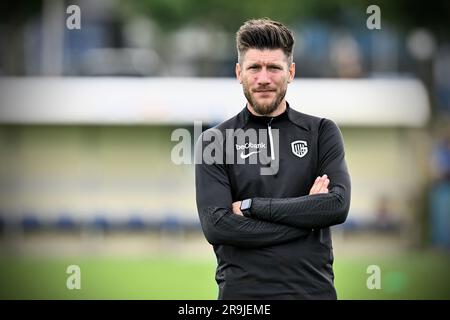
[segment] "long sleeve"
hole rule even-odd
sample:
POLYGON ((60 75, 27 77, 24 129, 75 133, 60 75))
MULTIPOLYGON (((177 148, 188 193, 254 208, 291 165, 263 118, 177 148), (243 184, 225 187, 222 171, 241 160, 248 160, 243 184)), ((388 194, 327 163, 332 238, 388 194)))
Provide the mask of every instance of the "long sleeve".
POLYGON ((237 215, 232 212, 232 199, 229 180, 225 164, 215 163, 209 164, 205 163, 202 152, 206 145, 201 136, 196 147, 195 173, 196 187, 196 198, 199 217, 204 234, 209 243, 215 245, 230 245, 240 247, 253 248, 274 245, 294 240, 311 232, 310 230, 302 229, 275 223, 268 222, 237 215), (201 144, 203 148, 198 148, 201 144))
POLYGON ((323 228, 342 223, 346 220, 349 211, 351 192, 351 184, 345 160, 345 155, 343 141, 341 133, 335 123, 324 118, 319 129, 318 144, 318 167, 317 176, 327 174, 330 180, 329 193, 325 194, 308 195, 294 198, 254 198, 252 202, 250 213, 246 214, 249 217, 288 225, 303 228, 323 228))

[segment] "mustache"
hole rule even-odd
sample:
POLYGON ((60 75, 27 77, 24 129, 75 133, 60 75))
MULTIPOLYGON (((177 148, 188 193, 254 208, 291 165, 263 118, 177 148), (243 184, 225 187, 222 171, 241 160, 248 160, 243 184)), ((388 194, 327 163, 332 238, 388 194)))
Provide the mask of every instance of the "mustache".
POLYGON ((272 91, 276 91, 276 89, 274 88, 266 88, 260 87, 262 88, 258 88, 251 90, 254 92, 263 92, 272 91))

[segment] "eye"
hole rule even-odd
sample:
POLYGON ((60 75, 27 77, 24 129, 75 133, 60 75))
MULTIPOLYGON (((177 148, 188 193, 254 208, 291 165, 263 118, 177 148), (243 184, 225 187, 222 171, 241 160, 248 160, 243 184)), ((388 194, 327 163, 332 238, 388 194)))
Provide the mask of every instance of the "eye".
POLYGON ((270 66, 269 69, 274 70, 282 70, 282 68, 278 66, 270 66))

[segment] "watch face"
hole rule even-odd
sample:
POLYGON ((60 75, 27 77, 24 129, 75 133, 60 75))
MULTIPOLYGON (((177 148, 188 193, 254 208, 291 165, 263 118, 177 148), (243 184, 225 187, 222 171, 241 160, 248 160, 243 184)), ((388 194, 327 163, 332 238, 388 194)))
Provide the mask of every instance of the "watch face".
POLYGON ((248 210, 251 206, 251 199, 246 199, 242 201, 241 204, 241 211, 244 210, 248 210))

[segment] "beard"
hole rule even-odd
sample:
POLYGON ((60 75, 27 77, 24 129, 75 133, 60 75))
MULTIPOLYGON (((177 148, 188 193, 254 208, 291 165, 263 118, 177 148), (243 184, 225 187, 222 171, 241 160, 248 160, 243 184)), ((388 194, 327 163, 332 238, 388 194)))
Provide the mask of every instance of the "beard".
POLYGON ((287 89, 287 84, 284 85, 279 92, 275 92, 275 96, 272 101, 269 101, 265 103, 258 103, 254 96, 247 85, 243 82, 243 89, 245 97, 256 113, 263 116, 269 115, 277 109, 281 102, 285 97, 287 89))

